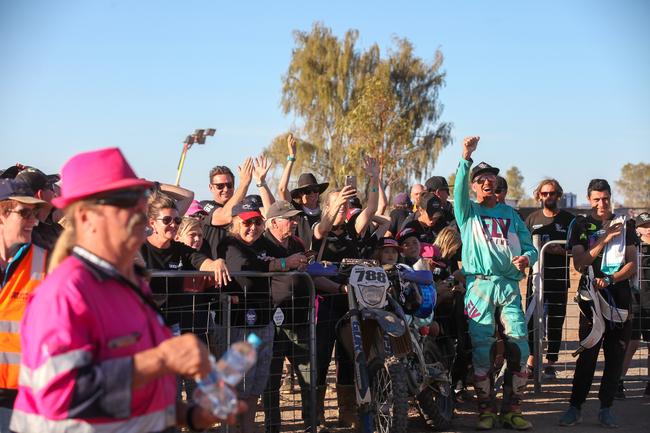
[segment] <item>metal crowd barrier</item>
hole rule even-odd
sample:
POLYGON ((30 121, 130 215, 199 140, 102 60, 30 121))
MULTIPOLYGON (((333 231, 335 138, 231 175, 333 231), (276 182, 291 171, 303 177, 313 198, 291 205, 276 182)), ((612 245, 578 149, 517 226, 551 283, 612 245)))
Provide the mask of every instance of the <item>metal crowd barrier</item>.
MULTIPOLYGON (((269 374, 265 386, 256 375, 247 383, 241 384, 242 390, 263 388, 261 403, 257 408, 256 423, 265 425, 266 432, 277 432, 304 431, 309 425, 316 426, 316 326, 315 290, 313 282, 308 274, 301 272, 267 273, 244 271, 231 273, 232 278, 240 283, 241 290, 234 294, 229 287, 218 289, 211 282, 212 273, 199 271, 153 271, 151 284, 154 291, 154 298, 160 306, 168 322, 180 323, 175 333, 193 332, 207 344, 211 352, 218 359, 232 343, 244 338, 248 333, 255 332, 268 344, 262 344, 258 358, 258 365, 268 366, 269 374), (288 381, 295 375, 302 386, 297 389, 288 381), (271 288, 271 293, 259 293, 258 285, 271 288), (285 373, 286 357, 297 365, 289 364, 289 373, 285 373), (265 326, 257 326, 258 319, 270 322, 265 326), (282 386, 282 379, 287 379, 287 383, 282 386), (303 403, 303 397, 309 401, 303 403)), ((190 380, 183 380, 179 386, 179 397, 191 399, 195 384, 190 380)), ((220 431, 228 431, 228 426, 223 426, 220 431)))
MULTIPOLYGON (((544 282, 549 280, 544 278, 544 269, 550 269, 544 266, 544 254, 551 245, 567 245, 565 240, 547 241, 540 250, 540 235, 533 235, 533 242, 539 252, 539 260, 533 267, 533 294, 535 301, 535 305, 532 311, 533 352, 534 361, 533 376, 535 393, 541 392, 541 386, 543 382, 543 375, 544 355, 548 355, 548 351, 544 344, 544 338, 548 331, 546 321, 550 316, 545 313, 544 292, 544 282)), ((575 304, 574 299, 579 280, 571 281, 572 264, 570 252, 567 252, 566 263, 567 272, 563 281, 570 284, 567 291, 566 308, 562 330, 562 339, 560 343, 559 359, 555 366, 564 365, 564 371, 570 371, 571 377, 575 366, 575 358, 571 358, 571 353, 578 347, 579 339, 578 330, 579 310, 575 304)), ((638 289, 642 283, 648 283, 642 276, 648 269, 641 264, 648 261, 649 255, 643 255, 643 247, 639 245, 637 271, 633 285, 638 289)), ((634 359, 638 360, 648 358, 648 348, 646 343, 646 347, 639 346, 634 359)), ((633 309, 634 314, 642 314, 641 318, 650 324, 650 310, 633 309)), ((631 378, 630 371, 637 370, 635 378, 639 380, 645 375, 641 375, 641 369, 647 365, 644 361, 641 368, 631 366, 626 377, 631 378)), ((639 323, 633 319, 633 331, 639 332, 639 323)), ((547 338, 547 346, 551 343, 547 338)), ((646 376, 650 376, 649 371, 646 376)))

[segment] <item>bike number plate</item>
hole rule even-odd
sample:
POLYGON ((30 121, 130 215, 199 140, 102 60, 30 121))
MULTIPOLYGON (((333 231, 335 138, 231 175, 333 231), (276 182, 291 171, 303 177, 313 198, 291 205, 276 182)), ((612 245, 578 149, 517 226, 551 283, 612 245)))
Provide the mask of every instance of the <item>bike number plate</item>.
POLYGON ((380 267, 372 267, 356 265, 352 269, 349 280, 349 282, 355 292, 355 296, 360 308, 384 308, 387 304, 386 294, 390 284, 386 272, 380 267))

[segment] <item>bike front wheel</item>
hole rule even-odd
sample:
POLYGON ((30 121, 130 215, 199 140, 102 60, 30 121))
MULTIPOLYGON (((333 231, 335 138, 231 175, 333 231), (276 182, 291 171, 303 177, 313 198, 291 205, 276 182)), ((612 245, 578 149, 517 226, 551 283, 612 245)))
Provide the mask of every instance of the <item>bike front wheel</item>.
POLYGON ((408 422, 408 391, 405 367, 399 359, 392 357, 386 360, 375 359, 369 366, 371 400, 371 410, 374 421, 374 428, 377 433, 406 433, 408 422))

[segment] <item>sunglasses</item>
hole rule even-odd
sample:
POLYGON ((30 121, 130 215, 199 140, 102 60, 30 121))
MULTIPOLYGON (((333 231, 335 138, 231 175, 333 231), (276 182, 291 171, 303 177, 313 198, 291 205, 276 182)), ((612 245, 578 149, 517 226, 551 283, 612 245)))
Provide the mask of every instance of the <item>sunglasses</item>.
POLYGON ((181 224, 182 220, 182 217, 177 216, 177 217, 168 216, 164 216, 164 217, 155 219, 158 221, 161 221, 165 226, 170 225, 173 221, 177 226, 181 224))
POLYGON ((31 209, 29 208, 21 208, 23 209, 15 210, 11 210, 8 212, 19 214, 22 219, 30 219, 37 218, 40 209, 36 208, 31 209))
POLYGON ((538 193, 543 197, 554 196, 558 193, 555 191, 550 191, 548 192, 542 192, 538 193))
POLYGON ((477 184, 482 185, 487 181, 494 182, 496 181, 496 177, 492 176, 482 176, 475 179, 474 182, 479 183, 477 184))
POLYGON ((252 218, 241 222, 245 227, 249 227, 253 225, 260 226, 264 223, 264 220, 261 218, 252 218))
POLYGON ((225 183, 214 183, 210 184, 212 185, 218 190, 222 190, 227 187, 229 189, 233 189, 234 185, 233 182, 227 182, 225 183))
POLYGON ((318 187, 308 187, 310 188, 305 188, 304 193, 305 194, 321 193, 320 192, 320 188, 318 187))
POLYGON ((149 197, 149 190, 141 189, 132 189, 130 190, 124 190, 113 192, 107 195, 98 197, 92 201, 94 204, 112 206, 125 209, 134 207, 140 203, 140 201, 149 197))

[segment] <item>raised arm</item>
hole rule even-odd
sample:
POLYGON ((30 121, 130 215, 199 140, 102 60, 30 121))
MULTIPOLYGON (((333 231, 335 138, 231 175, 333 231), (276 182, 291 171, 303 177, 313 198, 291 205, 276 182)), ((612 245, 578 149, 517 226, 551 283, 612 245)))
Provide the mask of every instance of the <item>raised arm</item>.
POLYGON ((379 216, 383 216, 386 210, 388 202, 383 182, 383 169, 380 165, 379 173, 378 190, 379 188, 378 205, 377 210, 375 214, 379 216))
POLYGON ((454 207, 455 217, 459 227, 463 226, 469 217, 471 206, 469 192, 469 172, 472 162, 471 155, 476 149, 480 137, 476 136, 465 137, 463 145, 462 157, 459 163, 454 184, 454 207))
POLYGON ((356 190, 350 185, 346 185, 337 195, 335 200, 329 202, 325 211, 322 216, 320 221, 315 225, 313 234, 316 239, 324 239, 331 229, 336 218, 340 208, 350 199, 356 195, 356 190))
POLYGON ((364 171, 370 175, 369 189, 366 206, 358 216, 355 222, 355 229, 357 234, 361 235, 371 221, 377 211, 378 205, 378 199, 379 195, 378 191, 379 187, 379 167, 376 159, 371 157, 364 157, 364 171))
POLYGON ((228 200, 224 206, 214 211, 211 222, 212 225, 219 226, 230 224, 232 220, 232 208, 243 199, 246 195, 252 179, 253 168, 253 159, 249 157, 244 161, 243 165, 238 167, 240 184, 234 193, 232 197, 228 200))
POLYGON ((275 199, 266 182, 266 177, 270 167, 269 162, 266 158, 261 155, 255 160, 253 175, 260 194, 265 213, 275 201, 275 199))
POLYGON ((290 133, 287 138, 288 153, 287 160, 282 176, 279 183, 278 190, 278 194, 284 201, 291 202, 291 197, 290 193, 288 189, 289 180, 291 175, 292 168, 295 162, 296 158, 296 140, 294 136, 290 133))
POLYGON ((169 184, 160 184, 159 187, 160 190, 172 198, 176 203, 177 208, 180 216, 184 215, 189 208, 194 198, 194 192, 182 187, 169 184))

